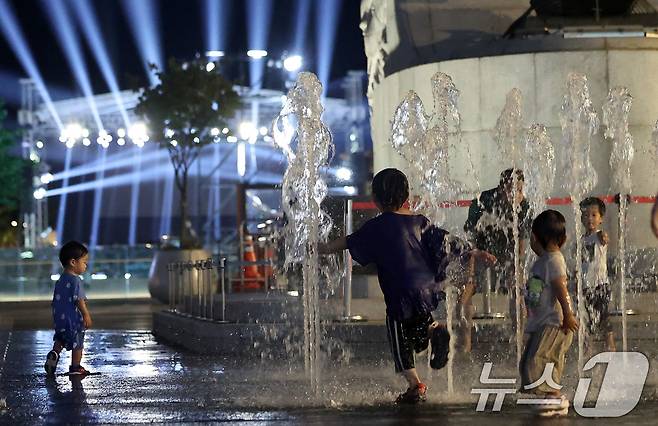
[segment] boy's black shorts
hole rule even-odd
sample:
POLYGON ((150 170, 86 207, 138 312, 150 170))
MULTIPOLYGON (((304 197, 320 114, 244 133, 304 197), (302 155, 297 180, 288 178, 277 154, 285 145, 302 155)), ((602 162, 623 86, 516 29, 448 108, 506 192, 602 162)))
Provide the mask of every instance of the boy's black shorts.
POLYGON ((389 344, 392 352, 396 373, 400 373, 404 370, 415 368, 415 353, 419 353, 425 351, 429 344, 428 327, 435 321, 430 313, 426 315, 415 317, 408 320, 400 321, 393 319, 387 315, 386 320, 387 331, 389 344))

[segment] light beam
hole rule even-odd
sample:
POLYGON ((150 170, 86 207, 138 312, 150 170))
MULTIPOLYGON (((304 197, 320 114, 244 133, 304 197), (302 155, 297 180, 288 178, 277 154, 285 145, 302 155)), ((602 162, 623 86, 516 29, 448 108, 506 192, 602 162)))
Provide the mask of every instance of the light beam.
POLYGON ((130 121, 121 97, 119 88, 107 50, 105 43, 100 32, 100 25, 88 1, 82 0, 71 0, 71 9, 75 12, 76 16, 97 63, 118 107, 126 128, 130 127, 130 121))
POLYGON ((58 128, 61 131, 64 127, 62 121, 54 107, 52 100, 34 60, 15 15, 9 4, 4 0, 0 0, 0 29, 4 34, 12 49, 26 72, 33 81, 40 95, 58 128))
POLYGON ((93 96, 93 92, 84 61, 78 39, 74 31, 72 23, 65 9, 64 3, 60 0, 42 0, 42 4, 45 6, 50 23, 56 35, 65 56, 78 85, 82 91, 89 105, 94 120, 99 131, 104 130, 93 96))
POLYGON ((149 65, 154 64, 162 71, 164 64, 162 57, 162 52, 158 28, 159 16, 157 5, 153 0, 122 0, 122 5, 126 16, 129 22, 131 30, 139 51, 142 57, 143 66, 146 73, 152 86, 156 85, 158 81, 157 77, 149 65))
MULTIPOLYGON (((247 0, 246 7, 248 35, 248 49, 253 50, 266 51, 271 19, 272 0, 247 0)), ((252 59, 249 64, 250 78, 250 85, 252 90, 257 91, 262 87, 265 65, 265 61, 262 59, 252 59)))
POLYGON ((317 66, 317 75, 324 88, 325 94, 328 86, 334 49, 337 24, 342 4, 342 0, 325 0, 317 2, 316 13, 316 44, 317 66))

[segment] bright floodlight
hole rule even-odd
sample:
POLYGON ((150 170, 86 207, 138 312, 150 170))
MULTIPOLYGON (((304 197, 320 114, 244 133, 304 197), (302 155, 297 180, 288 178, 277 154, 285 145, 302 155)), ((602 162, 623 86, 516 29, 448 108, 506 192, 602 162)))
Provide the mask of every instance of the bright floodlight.
POLYGON ((347 195, 355 195, 356 193, 356 188, 353 186, 344 186, 343 189, 347 195))
POLYGON ((260 126, 259 132, 261 136, 264 136, 268 134, 268 130, 267 127, 263 126, 261 128, 260 126))
POLYGON ((38 149, 42 149, 44 146, 44 145, 42 141, 38 141, 36 142, 36 146, 38 149))
POLYGON ((247 55, 251 58, 256 59, 261 59, 267 56, 267 51, 265 50, 253 49, 247 51, 247 55))
POLYGON ((117 139, 117 143, 120 147, 121 146, 125 145, 125 139, 123 138, 119 138, 117 139))
POLYGON ((227 138, 227 142, 232 143, 234 143, 238 141, 237 137, 233 136, 228 136, 227 138))
POLYGON ((16 227, 18 226, 18 222, 14 220, 12 222, 11 220, 11 225, 12 227, 16 227))
POLYGON ((142 122, 134 122, 128 130, 128 137, 136 144, 145 142, 149 140, 148 131, 146 125, 142 122))
POLYGON ((125 138, 126 134, 126 132, 124 128, 119 128, 117 131, 117 136, 120 138, 125 138))
POLYGON ((219 135, 220 131, 219 129, 215 127, 216 128, 212 128, 210 131, 211 136, 213 136, 215 137, 219 135))
POLYGON ((34 191, 33 195, 36 200, 40 200, 44 198, 46 194, 46 190, 43 188, 38 188, 38 189, 34 191))
POLYGON ((215 68, 215 63, 213 62, 208 62, 206 66, 206 71, 209 72, 213 71, 215 68))
POLYGON ((40 180, 44 185, 46 185, 51 182, 53 181, 53 175, 49 173, 44 173, 46 174, 41 175, 40 180))
POLYGON ((251 122, 248 121, 240 123, 238 132, 241 139, 246 140, 254 140, 258 136, 258 131, 255 125, 251 122))
POLYGON ((352 177, 352 172, 349 168, 345 167, 340 167, 336 170, 335 174, 338 179, 343 181, 347 181, 351 179, 352 177))
POLYGON ((211 58, 219 58, 224 56, 225 54, 226 53, 220 50, 210 50, 206 52, 206 57, 211 58))
POLYGON ((299 70, 302 66, 303 62, 302 57, 299 55, 293 55, 284 59, 283 64, 284 67, 286 71, 290 72, 294 72, 299 70))
POLYGON ((74 143, 78 140, 89 135, 88 130, 83 128, 79 123, 74 123, 68 124, 62 129, 59 140, 62 142, 70 142, 74 143))

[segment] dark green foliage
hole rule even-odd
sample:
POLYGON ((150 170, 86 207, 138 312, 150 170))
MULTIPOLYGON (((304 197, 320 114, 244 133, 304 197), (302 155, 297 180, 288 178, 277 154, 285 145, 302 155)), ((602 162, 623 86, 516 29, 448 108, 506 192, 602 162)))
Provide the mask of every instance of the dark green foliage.
POLYGON ((3 123, 6 118, 7 114, 1 101, 0 103, 0 245, 13 245, 16 232, 15 228, 10 227, 10 221, 18 218, 18 210, 22 195, 24 181, 23 176, 27 162, 12 153, 12 149, 16 147, 18 136, 16 133, 8 130, 3 127, 3 123))

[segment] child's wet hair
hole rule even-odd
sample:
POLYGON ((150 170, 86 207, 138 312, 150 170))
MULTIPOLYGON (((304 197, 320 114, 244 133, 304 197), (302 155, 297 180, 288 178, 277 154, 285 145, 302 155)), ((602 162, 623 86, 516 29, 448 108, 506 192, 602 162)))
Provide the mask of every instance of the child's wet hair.
POLYGON ((513 180, 513 173, 515 173, 517 181, 524 182, 524 172, 520 169, 509 168, 501 172, 500 176, 499 185, 502 186, 506 186, 511 187, 513 180))
POLYGON ((605 216, 606 208, 605 203, 597 197, 588 197, 581 201, 579 205, 581 210, 587 209, 588 207, 597 206, 601 217, 605 216))
POLYGON ((409 197, 409 186, 407 178, 404 173, 397 169, 393 168, 387 168, 377 173, 374 177, 372 183, 372 192, 375 199, 380 204, 382 208, 396 210, 402 207, 409 197))
POLYGON ((535 218, 532 224, 532 232, 537 240, 544 249, 549 243, 554 243, 560 247, 566 242, 566 221, 563 215, 558 211, 549 209, 542 212, 535 218))
POLYGON ((77 260, 83 257, 88 254, 88 249, 82 244, 76 241, 70 241, 65 244, 61 247, 59 254, 59 259, 63 267, 68 267, 71 260, 77 260))

